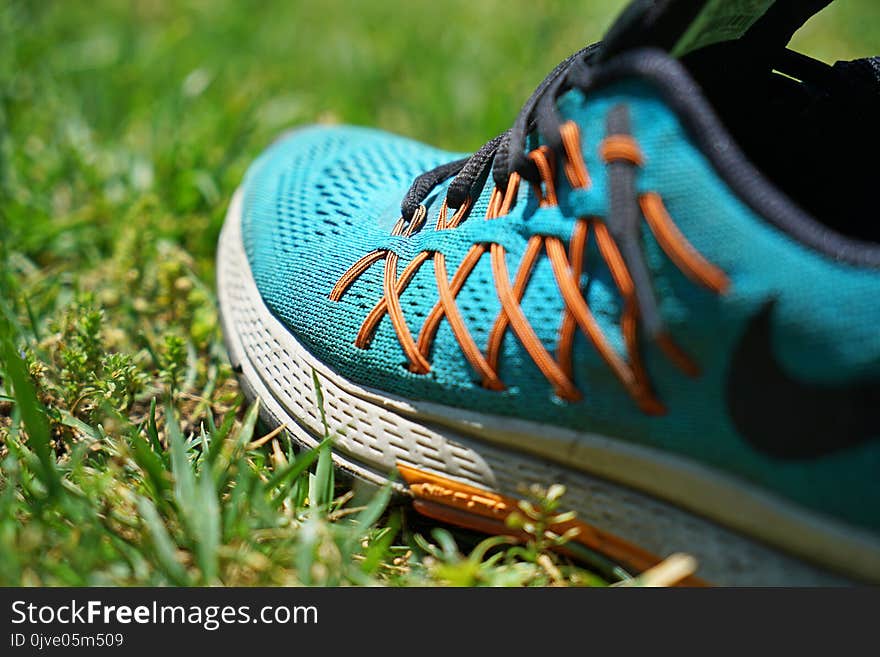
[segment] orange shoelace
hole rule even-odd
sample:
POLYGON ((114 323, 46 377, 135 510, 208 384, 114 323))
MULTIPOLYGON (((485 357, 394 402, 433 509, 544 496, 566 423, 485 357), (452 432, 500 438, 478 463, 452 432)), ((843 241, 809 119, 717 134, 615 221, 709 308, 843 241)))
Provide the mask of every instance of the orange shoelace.
MULTIPOLYGON (((413 373, 430 372, 429 354, 440 323, 445 317, 466 359, 488 390, 506 389, 497 372, 505 334, 509 328, 561 399, 578 402, 583 396, 574 383, 573 352, 576 333, 579 328, 643 412, 656 415, 666 412, 653 390, 639 350, 639 308, 634 281, 615 240, 602 218, 584 216, 575 220, 568 245, 556 236, 532 235, 528 241, 515 276, 511 281, 504 247, 496 243, 474 243, 450 279, 444 254, 436 251, 422 251, 397 275, 399 255, 389 250, 375 250, 362 257, 340 277, 329 296, 337 302, 358 277, 379 260, 385 260, 383 295, 365 318, 354 344, 367 349, 381 319, 387 314, 413 373), (582 293, 580 280, 584 270, 588 240, 594 239, 622 300, 620 323, 626 354, 621 357, 605 336, 582 293), (544 346, 520 306, 533 271, 541 256, 547 257, 565 306, 559 327, 555 358, 544 346), (488 252, 501 309, 490 331, 485 352, 481 351, 467 328, 455 300, 477 264, 488 252), (439 298, 414 338, 404 317, 399 299, 420 268, 430 258, 433 262, 439 298)), ((658 193, 642 193, 638 199, 643 218, 665 254, 689 279, 715 293, 724 293, 730 284, 725 273, 702 257, 677 228, 658 193)), ((579 126, 570 120, 561 126, 563 171, 573 189, 586 189, 592 184, 582 154, 579 126)), ((528 154, 540 174, 541 181, 532 185, 541 207, 557 206, 553 152, 543 145, 528 154)), ((643 154, 634 138, 627 134, 609 134, 600 145, 600 155, 605 163, 624 162, 638 168, 644 164, 643 154)), ((493 188, 485 218, 489 221, 508 214, 517 196, 522 178, 513 172, 505 190, 493 188)), ((652 337, 666 357, 683 372, 694 377, 700 371, 692 358, 665 332, 652 337)), ((435 230, 453 229, 467 218, 472 203, 468 200, 450 216, 446 202, 442 203, 435 230)), ((407 225, 401 218, 391 233, 396 236, 411 236, 425 224, 427 211, 422 205, 407 225)))

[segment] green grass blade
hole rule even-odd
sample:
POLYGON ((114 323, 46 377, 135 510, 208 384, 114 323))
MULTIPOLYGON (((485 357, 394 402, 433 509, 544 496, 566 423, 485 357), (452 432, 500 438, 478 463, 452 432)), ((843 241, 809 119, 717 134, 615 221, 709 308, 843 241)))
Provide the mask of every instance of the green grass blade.
POLYGON ((148 419, 147 434, 152 444, 153 448, 158 455, 163 455, 165 451, 162 446, 159 435, 156 419, 156 398, 152 397, 150 404, 150 409, 148 419))
POLYGON ((5 364, 5 373, 12 385, 14 397, 29 438, 28 443, 38 457, 40 464, 40 478, 52 497, 60 490, 60 477, 52 447, 48 420, 30 379, 25 362, 16 351, 8 332, 2 339, 2 347, 5 364))
POLYGON ((309 499, 311 507, 328 508, 333 499, 335 484, 335 479, 330 442, 330 432, 325 413, 323 391, 316 370, 312 369, 312 375, 316 398, 316 403, 320 416, 325 439, 318 447, 318 461, 315 473, 309 480, 309 499))
POLYGON ((322 426, 324 430, 324 435, 326 438, 329 434, 329 427, 326 418, 323 393, 321 385, 316 370, 312 369, 312 375, 316 398, 316 404, 320 415, 322 426))
POLYGON ((197 480, 186 449, 186 441, 174 416, 172 407, 168 406, 166 410, 166 426, 171 450, 172 470, 175 479, 174 496, 195 551, 197 560, 205 582, 211 582, 216 579, 218 569, 217 558, 221 529, 219 505, 213 479, 206 469, 197 480))
POLYGON ((259 418, 259 413, 260 403, 257 399, 249 408, 245 415, 240 428, 235 438, 233 459, 237 459, 239 455, 243 454, 247 446, 253 439, 256 424, 259 418))
POLYGON ((176 547, 167 530, 156 508, 151 501, 146 498, 140 496, 135 499, 139 514, 147 528, 151 537, 159 566, 169 579, 177 586, 184 586, 189 584, 189 578, 183 566, 178 559, 176 547))
POLYGON ((362 528, 366 529, 374 525, 380 518, 387 508, 393 492, 391 481, 380 489, 373 497, 367 506, 357 515, 357 524, 362 528))
POLYGON ((316 470, 312 478, 309 493, 310 506, 325 508, 332 502, 334 490, 332 452, 329 437, 319 445, 317 449, 318 454, 316 470))
POLYGON ((130 441, 134 454, 135 461, 144 472, 157 500, 162 500, 170 490, 170 486, 167 476, 167 471, 158 455, 152 450, 147 442, 136 432, 132 432, 130 441))
POLYGON ((221 539, 221 521, 219 504, 213 481, 208 470, 204 470, 198 480, 197 491, 198 502, 194 528, 195 534, 197 559, 202 572, 204 583, 209 584, 216 580, 218 573, 218 556, 221 539))
POLYGON ((22 298, 28 316, 28 320, 36 342, 39 343, 42 339, 39 328, 39 323, 33 310, 30 300, 26 294, 22 298))
POLYGON ((166 430, 170 447, 171 457, 171 464, 175 482, 174 489, 175 498, 181 510, 187 515, 195 511, 196 499, 196 482, 192 467, 186 452, 184 439, 172 408, 169 405, 166 409, 166 430))
POLYGON ((370 543, 363 560, 361 567, 364 572, 370 574, 374 573, 381 563, 388 561, 388 553, 390 548, 400 529, 401 523, 400 513, 392 515, 390 519, 387 527, 383 528, 375 539, 370 543))
POLYGON ((213 465, 217 460, 222 450, 224 444, 234 424, 236 417, 235 408, 225 415, 219 427, 209 430, 209 439, 210 437, 208 452, 205 458, 207 463, 213 465))
POLYGON ((98 431, 86 423, 73 416, 67 410, 62 410, 60 413, 61 421, 63 425, 76 429, 84 435, 87 436, 93 440, 99 440, 100 438, 98 431))
MULTIPOLYGON (((320 451, 325 444, 329 445, 329 439, 322 442, 317 448, 302 453, 298 455, 295 461, 277 473, 265 484, 264 489, 271 492, 277 488, 284 488, 290 481, 297 482, 304 481, 306 478, 300 479, 308 469, 319 457, 320 451)), ((272 498, 272 503, 275 508, 279 507, 288 495, 281 493, 272 498)), ((295 500, 295 502, 300 502, 300 500, 295 500)))

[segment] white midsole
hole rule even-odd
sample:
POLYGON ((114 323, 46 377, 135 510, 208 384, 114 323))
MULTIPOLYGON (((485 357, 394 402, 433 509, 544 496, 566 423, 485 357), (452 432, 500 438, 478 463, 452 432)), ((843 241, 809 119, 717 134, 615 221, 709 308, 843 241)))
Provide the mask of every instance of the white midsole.
POLYGON ((324 431, 316 405, 312 371, 319 375, 329 429, 338 436, 334 444, 344 466, 370 481, 383 482, 399 461, 474 485, 512 494, 524 482, 565 483, 570 491, 566 498, 581 516, 656 551, 683 549, 694 552, 693 545, 707 546, 700 555, 704 568, 730 583, 824 583, 833 581, 820 571, 683 510, 689 510, 793 554, 857 578, 880 581, 880 540, 870 534, 810 513, 735 478, 665 452, 613 439, 505 417, 493 416, 396 397, 350 382, 312 356, 264 305, 253 279, 241 239, 241 191, 232 200, 218 250, 218 292, 226 337, 233 360, 243 368, 242 376, 278 422, 288 424, 288 431, 302 443, 313 446, 324 431), (739 572, 751 567, 761 580, 739 572), (652 536, 656 526, 664 526, 661 536, 652 536), (678 546, 676 536, 694 541, 678 546))

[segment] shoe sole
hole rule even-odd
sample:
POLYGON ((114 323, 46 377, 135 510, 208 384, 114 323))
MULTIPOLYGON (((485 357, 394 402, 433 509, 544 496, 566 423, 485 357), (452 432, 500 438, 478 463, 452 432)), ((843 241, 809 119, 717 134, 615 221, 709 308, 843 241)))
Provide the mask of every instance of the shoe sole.
MULTIPOLYGON (((351 382, 310 354, 266 307, 256 287, 244 249, 241 233, 242 191, 238 190, 233 198, 220 236, 217 259, 218 298, 223 331, 229 355, 246 397, 261 400, 260 416, 272 429, 282 425, 290 439, 301 447, 314 448, 325 433, 317 404, 313 372, 321 386, 327 423, 334 438, 334 465, 357 478, 378 485, 387 484, 398 462, 460 482, 513 497, 530 483, 561 483, 567 488, 565 503, 583 520, 663 557, 676 551, 692 554, 700 561, 699 576, 716 584, 753 586, 838 585, 855 580, 880 581, 880 542, 873 536, 812 514, 733 478, 666 453, 601 436, 584 434, 502 417, 484 415, 396 397, 351 382)), ((392 483, 398 493, 407 494, 404 484, 392 483)))

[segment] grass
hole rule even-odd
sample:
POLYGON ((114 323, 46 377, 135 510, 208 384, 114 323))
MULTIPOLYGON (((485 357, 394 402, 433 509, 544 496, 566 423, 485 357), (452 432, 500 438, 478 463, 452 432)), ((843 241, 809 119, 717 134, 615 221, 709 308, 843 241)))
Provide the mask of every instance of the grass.
MULTIPOLYGON (((214 295, 214 250, 226 203, 249 163, 280 130, 307 121, 336 121, 377 126, 457 150, 471 150, 509 125, 530 89, 566 54, 599 37, 623 2, 560 3, 506 0, 399 3, 186 1, 93 2, 85 3, 11 1, 0 4, 0 556, 0 585, 319 584, 602 584, 595 575, 554 555, 539 535, 528 546, 512 547, 459 535, 421 523, 404 509, 388 507, 388 491, 371 494, 334 485, 327 447, 299 455, 275 436, 262 441, 255 407, 245 408, 221 344, 214 295)), ((871 54, 880 8, 870 0, 851 0, 808 25, 797 44, 827 60, 871 54)), ((538 495, 542 513, 555 513, 552 490, 538 495)))

